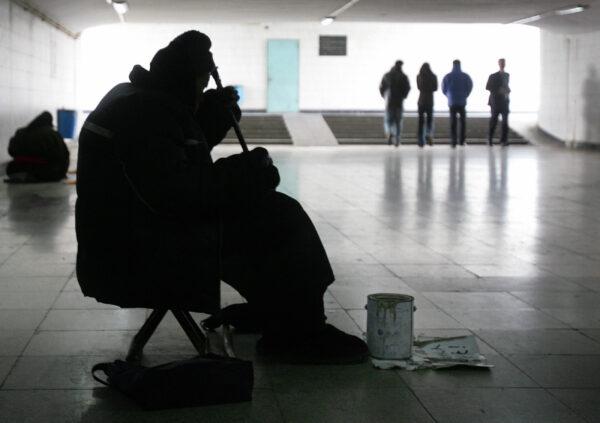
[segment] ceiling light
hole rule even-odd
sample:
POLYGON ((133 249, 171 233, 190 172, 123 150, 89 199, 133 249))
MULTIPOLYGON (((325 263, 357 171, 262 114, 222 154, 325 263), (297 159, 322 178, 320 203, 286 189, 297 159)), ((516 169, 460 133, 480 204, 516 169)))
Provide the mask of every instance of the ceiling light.
POLYGON ((578 5, 565 7, 560 9, 556 9, 539 14, 528 17, 511 22, 511 24, 525 24, 537 21, 541 19, 550 17, 555 16, 563 16, 577 13, 582 12, 589 8, 589 5, 579 4, 578 5))
POLYGON ((327 16, 321 20, 321 24, 324 26, 326 26, 331 24, 334 22, 335 18, 331 16, 327 16))
POLYGON ((360 1, 361 0, 350 0, 345 4, 341 7, 337 9, 322 19, 321 22, 322 25, 329 25, 334 22, 335 19, 342 13, 360 1))
POLYGON ((513 24, 526 24, 540 20, 542 17, 542 15, 536 15, 532 16, 525 18, 512 22, 510 23, 513 24))
POLYGON ((590 6, 586 5, 578 5, 572 7, 561 9, 555 11, 555 14, 561 16, 578 13, 584 11, 590 6))

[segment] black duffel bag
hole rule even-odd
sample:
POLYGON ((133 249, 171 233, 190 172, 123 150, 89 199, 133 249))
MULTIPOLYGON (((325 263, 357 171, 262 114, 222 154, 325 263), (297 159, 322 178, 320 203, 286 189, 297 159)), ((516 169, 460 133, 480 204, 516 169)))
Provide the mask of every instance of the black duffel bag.
POLYGON ((253 367, 252 362, 239 359, 212 355, 208 355, 185 360, 176 361, 150 368, 120 360, 109 363, 99 363, 92 368, 92 375, 98 382, 117 389, 134 400, 144 408, 150 410, 220 404, 247 401, 251 401, 253 385, 253 367), (107 380, 102 379, 95 374, 100 371, 105 373, 107 380))

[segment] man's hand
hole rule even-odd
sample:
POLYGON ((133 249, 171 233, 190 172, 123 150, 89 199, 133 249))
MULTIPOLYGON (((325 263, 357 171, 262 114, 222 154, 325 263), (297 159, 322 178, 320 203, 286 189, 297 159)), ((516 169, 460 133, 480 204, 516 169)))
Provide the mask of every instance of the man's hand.
POLYGON ((232 86, 228 86, 221 89, 215 89, 207 90, 203 95, 203 102, 212 107, 223 109, 231 109, 236 105, 240 98, 238 93, 236 89, 232 86))

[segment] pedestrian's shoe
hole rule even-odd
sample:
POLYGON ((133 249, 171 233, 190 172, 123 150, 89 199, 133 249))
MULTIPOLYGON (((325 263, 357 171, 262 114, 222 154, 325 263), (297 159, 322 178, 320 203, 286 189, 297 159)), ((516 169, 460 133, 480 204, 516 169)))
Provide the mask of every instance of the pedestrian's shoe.
POLYGON ((331 325, 325 324, 321 330, 315 333, 303 336, 292 331, 284 335, 265 335, 257 342, 256 349, 259 356, 276 362, 294 364, 356 364, 364 362, 368 356, 368 348, 365 342, 359 338, 345 333, 331 325))
POLYGON ((418 145, 421 149, 422 148, 424 147, 424 143, 423 142, 419 142, 418 145))
POLYGON ((464 141, 460 143, 460 146, 465 146, 468 144, 464 141))
POLYGON ((389 135, 388 140, 388 145, 390 145, 391 147, 392 143, 392 135, 389 135))
POLYGON ((456 148, 456 143, 454 142, 452 142, 451 145, 452 148, 456 148))
POLYGON ((433 146, 434 144, 433 138, 430 136, 428 136, 426 137, 427 143, 429 146, 433 146))
POLYGON ((501 143, 502 147, 506 147, 510 144, 507 142, 503 142, 501 143))
POLYGON ((487 141, 488 146, 493 146, 493 143, 491 139, 488 139, 488 143, 487 141))

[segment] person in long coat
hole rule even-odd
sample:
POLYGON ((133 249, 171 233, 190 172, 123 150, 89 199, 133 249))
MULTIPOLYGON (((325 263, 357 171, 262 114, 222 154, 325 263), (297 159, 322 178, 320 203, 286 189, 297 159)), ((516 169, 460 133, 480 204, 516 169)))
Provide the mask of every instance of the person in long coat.
POLYGON ((213 313, 213 327, 227 320, 227 313, 219 310, 219 287, 221 279, 238 290, 248 303, 235 308, 245 313, 236 323, 252 322, 263 334, 256 347, 262 354, 296 362, 317 363, 337 363, 363 361, 368 353, 364 342, 327 324, 323 304, 323 293, 335 278, 321 241, 310 219, 296 200, 276 191, 280 176, 267 151, 262 148, 212 161, 211 151, 224 137, 232 124, 230 110, 240 118, 237 93, 232 87, 204 91, 214 68, 209 37, 197 31, 188 31, 178 36, 153 57, 148 71, 137 64, 130 73, 130 82, 119 84, 109 91, 85 122, 79 140, 79 156, 77 181, 76 228, 78 244, 77 277, 84 294, 103 302, 125 307, 165 308, 213 313))
POLYGON ((426 141, 429 145, 433 145, 433 120, 434 94, 438 89, 438 83, 437 76, 431 70, 429 63, 425 62, 421 67, 419 74, 417 76, 417 86, 420 92, 418 100, 418 130, 417 137, 419 146, 423 147, 426 141))
POLYGON ((486 90, 490 91, 488 103, 491 109, 491 115, 489 124, 488 145, 493 146, 493 139, 499 115, 502 119, 500 142, 502 146, 508 146, 508 132, 509 96, 511 91, 509 86, 510 74, 504 71, 506 63, 504 57, 498 60, 499 71, 494 73, 489 76, 486 86, 486 90))
POLYGON ((410 90, 410 83, 408 78, 402 70, 403 62, 399 59, 392 68, 383 76, 379 88, 380 95, 385 99, 385 106, 384 129, 390 146, 393 142, 397 148, 401 142, 401 138, 403 119, 403 103, 410 90))
POLYGON ((49 111, 44 111, 33 120, 25 127, 18 129, 9 142, 8 152, 12 159, 8 164, 6 170, 9 182, 51 182, 58 181, 66 177, 69 165, 70 154, 62 136, 54 129, 52 116, 49 111))

